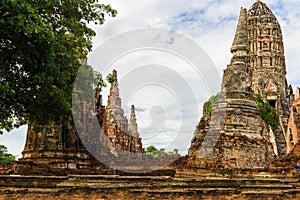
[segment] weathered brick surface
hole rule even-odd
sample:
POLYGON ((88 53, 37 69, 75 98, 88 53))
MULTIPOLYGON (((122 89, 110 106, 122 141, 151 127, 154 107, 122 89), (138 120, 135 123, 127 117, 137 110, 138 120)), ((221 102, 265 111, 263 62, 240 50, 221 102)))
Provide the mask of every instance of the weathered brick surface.
POLYGON ((155 199, 251 199, 295 199, 300 198, 300 184, 299 179, 279 179, 274 177, 264 178, 260 177, 246 178, 231 178, 221 177, 199 178, 201 177, 187 178, 155 177, 135 177, 103 176, 80 176, 58 177, 0 177, 0 199, 62 199, 155 199))
MULTIPOLYGON (((287 152, 290 153, 296 144, 300 142, 300 98, 298 95, 297 97, 299 98, 296 98, 292 105, 290 109, 290 117, 288 123, 288 128, 286 134, 286 138, 287 148, 287 152)), ((299 93, 299 88, 297 88, 295 93, 299 93)))
MULTIPOLYGON (((95 98, 94 102, 90 102, 83 98, 84 100, 81 99, 81 92, 78 92, 78 103, 83 115, 78 118, 83 125, 77 127, 71 126, 60 126, 51 124, 42 128, 42 130, 35 129, 36 125, 29 125, 27 133, 26 143, 23 153, 23 157, 19 160, 16 172, 20 174, 24 174, 63 175, 68 173, 89 174, 101 174, 108 169, 107 165, 114 159, 118 161, 118 157, 122 157, 122 152, 144 153, 141 140, 137 131, 137 125, 135 119, 134 109, 131 118, 130 134, 128 128, 128 122, 121 107, 121 99, 119 96, 119 91, 117 77, 117 73, 114 69, 113 74, 117 80, 111 84, 110 93, 107 107, 103 106, 102 101, 102 97, 99 93, 95 93, 95 98), (100 158, 110 160, 103 164, 99 162, 100 158)), ((87 65, 83 65, 88 70, 92 68, 87 65)))
POLYGON ((228 169, 264 169, 268 168, 271 162, 272 150, 272 145, 269 139, 268 132, 268 128, 260 116, 260 112, 255 100, 255 96, 252 87, 250 62, 247 25, 247 9, 241 9, 240 15, 234 40, 231 50, 233 55, 230 63, 224 71, 222 83, 222 89, 218 96, 218 99, 212 109, 211 115, 206 119, 202 119, 196 129, 194 137, 189 151, 188 166, 193 166, 197 168, 228 169))
MULTIPOLYGON (((289 152, 298 141, 299 135, 298 125, 300 122, 298 101, 296 100, 292 108, 291 115, 289 109, 294 99, 291 86, 287 86, 286 75, 286 70, 282 35, 280 26, 276 18, 270 9, 262 1, 256 1, 247 12, 243 7, 241 10, 233 43, 231 48, 232 56, 230 63, 224 71, 222 82, 222 89, 219 94, 219 98, 213 107, 211 115, 201 120, 197 126, 188 152, 187 167, 222 169, 257 169, 262 170, 275 169, 279 168, 283 170, 285 165, 288 170, 292 166, 284 159, 287 145, 289 152), (276 109, 280 122, 276 131, 272 131, 264 122, 256 102, 255 94, 262 94, 264 102, 268 102, 276 109), (272 160, 276 157, 283 162, 281 164, 272 164, 272 160)), ((203 114, 207 114, 206 107, 203 114)))

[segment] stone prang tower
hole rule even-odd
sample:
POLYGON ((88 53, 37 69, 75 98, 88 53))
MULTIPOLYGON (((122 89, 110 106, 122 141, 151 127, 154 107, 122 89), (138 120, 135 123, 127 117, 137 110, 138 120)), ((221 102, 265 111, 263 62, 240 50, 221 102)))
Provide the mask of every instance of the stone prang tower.
MULTIPOLYGON (((119 95, 119 88, 117 76, 117 71, 113 70, 114 81, 111 83, 110 92, 106 109, 106 119, 104 127, 108 127, 104 131, 107 136, 114 145, 120 149, 130 152, 143 153, 144 149, 142 147, 142 142, 140 136, 137 132, 137 128, 136 119, 135 115, 134 110, 131 110, 130 123, 128 126, 128 119, 124 116, 124 111, 121 106, 121 99, 119 95)), ((132 108, 134 109, 134 105, 132 108)))
POLYGON ((130 135, 135 137, 138 138, 139 138, 138 128, 137 125, 135 111, 135 107, 133 104, 131 107, 130 122, 128 126, 128 131, 130 135))
POLYGON ((251 78, 252 72, 250 66, 249 47, 247 25, 247 9, 241 9, 236 32, 233 43, 231 48, 232 56, 231 62, 224 71, 222 83, 222 89, 214 103, 211 113, 208 114, 204 105, 204 115, 208 116, 202 119, 197 127, 189 152, 189 165, 204 168, 218 169, 222 168, 235 169, 262 169, 270 166, 272 151, 272 145, 269 139, 268 132, 268 128, 261 117, 259 108, 256 103, 256 98, 252 88, 251 78))
POLYGON ((275 16, 265 3, 258 0, 251 7, 248 12, 248 25, 247 27, 250 50, 249 54, 250 58, 250 64, 252 71, 252 81, 253 89, 255 94, 261 94, 265 102, 269 102, 271 106, 275 107, 280 121, 277 131, 275 133, 278 150, 278 155, 284 155, 286 152, 286 147, 285 138, 290 110, 291 105, 294 99, 293 91, 291 86, 287 84, 286 75, 286 68, 284 52, 283 39, 281 28, 279 23, 275 16))
POLYGON ((288 123, 289 113, 289 109, 294 98, 291 86, 287 86, 286 75, 286 70, 281 28, 276 18, 270 9, 262 2, 258 0, 253 4, 249 10, 245 9, 241 9, 237 27, 231 49, 232 57, 230 63, 224 71, 221 92, 215 97, 206 102, 203 108, 203 116, 196 129, 188 154, 188 165, 200 168, 224 169, 266 169, 271 166, 272 157, 285 155, 286 149, 286 141, 285 137, 288 123), (256 102, 256 94, 260 94, 264 102, 268 102, 271 106, 275 108, 279 118, 278 128, 273 130, 265 122, 262 118, 260 110, 256 102), (212 109, 208 109, 209 104, 213 104, 212 109))
POLYGON ((117 71, 115 70, 113 70, 113 75, 115 79, 116 80, 111 83, 110 91, 110 95, 108 96, 108 100, 106 112, 107 124, 111 124, 111 119, 122 131, 127 132, 128 132, 128 121, 126 117, 124 116, 124 112, 121 106, 121 99, 119 96, 119 89, 117 77, 117 71))
POLYGON ((253 89, 255 93, 259 93, 263 96, 264 100, 269 101, 270 104, 275 107, 281 116, 289 116, 289 108, 293 99, 291 86, 287 86, 286 73, 286 68, 284 52, 282 32, 278 21, 270 9, 262 1, 256 1, 251 7, 248 12, 248 27, 247 25, 250 50, 249 54, 250 58, 250 64, 253 71, 252 79, 253 89))

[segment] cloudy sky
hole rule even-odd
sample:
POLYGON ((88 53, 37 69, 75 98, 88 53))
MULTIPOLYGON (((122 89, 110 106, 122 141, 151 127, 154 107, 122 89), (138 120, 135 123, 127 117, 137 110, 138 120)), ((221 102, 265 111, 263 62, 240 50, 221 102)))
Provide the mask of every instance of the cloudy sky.
MULTIPOLYGON (((131 103, 135 103, 139 130, 145 146, 153 144, 160 148, 172 149, 178 148, 181 154, 185 154, 193 135, 197 123, 200 119, 203 101, 219 90, 223 70, 231 59, 230 49, 233 39, 240 7, 250 8, 255 0, 175 0, 116 0, 102 2, 109 3, 119 12, 116 18, 108 18, 104 26, 93 26, 97 32, 97 36, 93 39, 94 50, 89 56, 89 63, 97 70, 101 71, 105 75, 113 69, 117 69, 120 86, 120 94, 123 101, 122 106, 128 116, 131 103)), ((300 85, 299 68, 300 58, 297 54, 300 47, 300 1, 290 0, 264 0, 279 20, 283 32, 288 82, 294 87, 300 85)), ((0 136, 0 143, 5 144, 13 154, 20 155, 24 146, 26 127, 18 129, 0 136)), ((103 95, 106 103, 108 93, 107 88, 103 95)))

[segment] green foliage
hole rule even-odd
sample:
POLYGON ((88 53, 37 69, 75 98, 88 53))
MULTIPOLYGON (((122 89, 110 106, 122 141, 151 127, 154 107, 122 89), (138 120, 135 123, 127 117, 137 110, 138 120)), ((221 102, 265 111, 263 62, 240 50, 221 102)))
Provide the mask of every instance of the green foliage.
MULTIPOLYGON (((0 11, 1 15, 0 22, 0 108, 0 133, 4 128, 8 131, 14 128, 29 122, 43 125, 47 124, 51 121, 61 123, 66 123, 70 120, 73 85, 80 64, 80 60, 85 57, 92 47, 92 37, 95 36, 95 32, 87 26, 88 23, 103 24, 107 15, 114 17, 117 13, 110 5, 99 4, 97 0, 86 0, 66 1, 50 0, 46 1, 42 0, 2 0, 0 6, 0 11)), ((102 84, 96 84, 96 89, 100 89, 102 84)))
POLYGON ((172 152, 166 152, 165 154, 169 156, 173 156, 175 154, 172 152))
POLYGON ((216 102, 217 102, 219 94, 215 94, 217 95, 212 95, 206 103, 206 108, 205 106, 206 114, 203 116, 202 116, 201 120, 203 120, 207 118, 207 117, 211 115, 212 109, 216 102))
POLYGON ((101 92, 103 87, 106 87, 107 86, 102 77, 102 74, 98 72, 94 72, 94 88, 97 92, 101 92))
POLYGON ((264 102, 262 96, 260 94, 256 94, 257 102, 258 107, 259 107, 261 112, 261 116, 267 125, 271 126, 272 130, 275 131, 278 127, 279 121, 279 117, 276 112, 276 109, 269 104, 269 102, 264 102))
POLYGON ((74 87, 73 99, 72 106, 73 120, 75 123, 77 128, 82 127, 83 116, 82 113, 86 111, 82 110, 84 109, 82 102, 93 104, 95 100, 95 91, 97 92, 101 92, 104 86, 106 88, 106 84, 103 79, 101 73, 94 71, 92 71, 90 67, 85 66, 80 68, 79 69, 77 75, 76 81, 74 87))
MULTIPOLYGON (((146 148, 146 154, 155 157, 153 158, 158 158, 158 157, 160 153, 158 149, 153 145, 149 146, 146 148)), ((172 152, 165 152, 165 155, 169 156, 173 156, 175 154, 172 152)))
POLYGON ((117 79, 117 77, 112 74, 108 74, 107 76, 107 80, 110 84, 114 83, 117 79))
POLYGON ((155 157, 153 158, 157 158, 159 154, 159 150, 153 145, 149 146, 146 148, 146 154, 155 157))
POLYGON ((83 67, 80 67, 78 71, 76 81, 74 87, 75 90, 79 91, 79 92, 81 96, 81 100, 86 99, 84 100, 89 100, 94 98, 94 91, 99 92, 101 92, 103 88, 107 86, 105 82, 102 77, 102 74, 98 72, 94 71, 91 70, 91 69, 83 67))
POLYGON ((3 145, 0 145, 0 164, 5 165, 12 165, 12 163, 16 160, 16 156, 15 156, 11 154, 7 153, 7 147, 3 145))

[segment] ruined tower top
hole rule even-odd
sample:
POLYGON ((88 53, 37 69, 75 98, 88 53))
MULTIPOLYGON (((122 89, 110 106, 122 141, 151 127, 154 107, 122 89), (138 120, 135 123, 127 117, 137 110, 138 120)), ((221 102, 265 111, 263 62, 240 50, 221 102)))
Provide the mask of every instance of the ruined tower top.
POLYGON ((239 18, 235 35, 233 43, 231 48, 231 52, 233 53, 239 50, 243 50, 247 52, 249 51, 248 37, 247 26, 247 10, 246 8, 243 8, 240 10, 240 14, 239 18))
POLYGON ((112 74, 113 76, 113 80, 111 81, 110 94, 108 97, 108 101, 106 110, 106 114, 107 124, 116 124, 117 126, 121 128, 121 130, 127 133, 128 132, 128 128, 127 121, 128 121, 124 115, 124 112, 121 106, 121 99, 119 95, 119 89, 117 77, 117 71, 115 70, 114 69, 112 74))
POLYGON ((224 71, 222 82, 222 92, 226 93, 227 98, 244 98, 253 99, 254 95, 251 89, 251 81, 250 83, 251 76, 251 72, 249 68, 249 62, 250 64, 249 55, 249 46, 247 24, 247 9, 243 8, 240 10, 240 14, 235 35, 231 49, 232 54, 232 58, 230 63, 224 71))
POLYGON ((232 61, 231 59, 231 64, 245 64, 245 58, 247 61, 246 57, 248 57, 249 47, 248 37, 247 24, 247 12, 246 8, 242 8, 240 11, 240 14, 234 39, 231 49, 231 51, 233 54, 232 61))
POLYGON ((250 56, 250 64, 252 72, 252 82, 254 93, 258 93, 262 95, 264 100, 269 102, 272 106, 276 108, 278 114, 281 115, 288 116, 289 114, 290 94, 286 78, 286 66, 284 53, 283 38, 280 24, 271 10, 266 4, 260 1, 256 1, 248 11, 248 23, 247 27, 248 35, 248 39, 250 47, 249 58, 250 56))
POLYGON ((139 138, 139 134, 137 129, 137 125, 135 111, 135 106, 133 105, 132 104, 131 109, 130 120, 128 128, 129 134, 137 138, 139 138))
POLYGON ((298 86, 296 89, 295 95, 295 99, 296 99, 300 98, 300 88, 298 86))
POLYGON ((112 76, 113 74, 113 79, 111 83, 109 99, 108 97, 108 103, 107 107, 110 108, 121 109, 121 99, 119 97, 119 89, 117 77, 117 71, 115 70, 113 70, 112 76))
POLYGON ((116 82, 117 80, 117 72, 114 68, 113 73, 113 77, 114 75, 116 82))
POLYGON ((249 10, 249 12, 251 12, 253 17, 254 16, 261 17, 263 15, 270 15, 275 18, 274 14, 272 13, 271 9, 268 8, 267 5, 259 0, 257 1, 253 4, 249 10))

